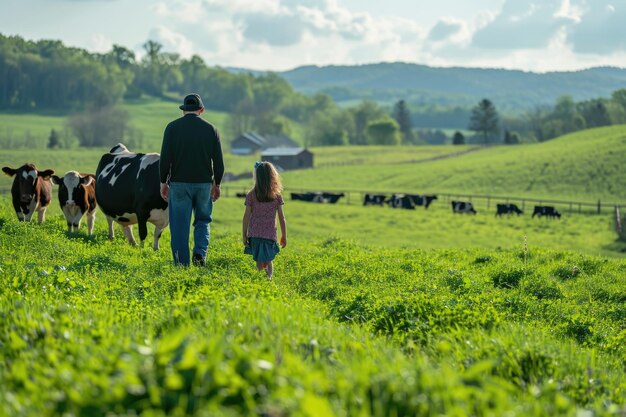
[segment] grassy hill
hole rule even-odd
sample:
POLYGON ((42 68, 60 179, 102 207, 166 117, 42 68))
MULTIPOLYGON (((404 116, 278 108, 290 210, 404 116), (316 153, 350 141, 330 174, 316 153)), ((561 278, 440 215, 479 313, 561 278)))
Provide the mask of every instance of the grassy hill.
MULTIPOLYGON (((626 152, 626 125, 622 125, 582 131, 540 144, 490 147, 453 158, 436 160, 424 163, 410 163, 409 150, 395 161, 383 160, 378 164, 373 161, 359 166, 339 166, 320 169, 284 172, 285 182, 289 187, 314 190, 327 189, 419 193, 444 193, 477 194, 562 199, 593 202, 599 199, 608 202, 626 202, 626 172, 623 168, 623 156, 626 152)), ((349 161, 351 148, 334 149, 335 159, 349 161)))
POLYGON ((334 237, 318 239, 295 233, 277 259, 274 282, 267 282, 243 253, 238 232, 227 232, 222 224, 214 224, 207 269, 174 267, 171 263, 168 232, 164 233, 162 251, 129 247, 120 237, 110 243, 101 227, 93 238, 66 235, 64 221, 56 215, 43 225, 18 223, 3 203, 0 212, 0 415, 22 416, 107 415, 161 415, 374 416, 409 415, 432 416, 525 416, 620 415, 626 411, 624 304, 624 261, 521 246, 510 250, 425 250, 369 247, 334 237))
MULTIPOLYGON (((36 148, 45 150, 51 129, 55 129, 63 137, 71 136, 66 123, 71 114, 60 114, 48 115, 42 114, 0 113, 0 143, 5 148, 16 148, 23 147, 29 149, 36 148)), ((129 126, 141 132, 142 138, 142 146, 135 150, 139 152, 159 152, 165 126, 172 120, 181 116, 181 112, 178 108, 178 103, 149 98, 124 102, 120 106, 130 114, 129 126)), ((227 117, 225 113, 206 110, 203 117, 215 125, 222 132, 226 146, 232 140, 227 133, 227 117)))

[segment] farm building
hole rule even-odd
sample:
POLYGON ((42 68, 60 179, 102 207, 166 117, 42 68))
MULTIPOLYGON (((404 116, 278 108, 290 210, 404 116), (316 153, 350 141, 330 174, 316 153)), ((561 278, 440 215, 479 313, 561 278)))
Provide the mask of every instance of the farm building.
POLYGON ((271 148, 297 148, 298 144, 287 136, 281 135, 261 135, 254 132, 247 132, 240 135, 231 142, 231 153, 239 155, 245 155, 252 154, 260 150, 262 151, 271 148))
POLYGON ((289 170, 309 168, 313 168, 313 154, 306 149, 300 148, 271 148, 264 150, 261 154, 261 160, 270 162, 276 166, 280 170, 289 170))

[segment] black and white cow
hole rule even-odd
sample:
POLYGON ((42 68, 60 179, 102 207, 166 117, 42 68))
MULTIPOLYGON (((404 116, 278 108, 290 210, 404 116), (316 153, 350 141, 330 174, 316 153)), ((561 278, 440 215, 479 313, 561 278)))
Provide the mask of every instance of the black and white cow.
POLYGON ((52 184, 49 178, 54 174, 54 170, 50 169, 39 171, 34 164, 28 163, 18 168, 3 167, 2 171, 9 176, 15 176, 11 190, 13 206, 19 221, 29 221, 36 210, 38 214, 38 223, 42 223, 45 219, 45 212, 51 201, 51 192, 52 184))
POLYGON ((496 216, 501 216, 504 214, 515 214, 519 215, 523 214, 523 211, 517 207, 517 205, 510 203, 506 203, 502 204, 498 203, 497 206, 496 216))
POLYGON ((559 218, 561 217, 561 213, 556 210, 555 207, 551 206, 534 206, 534 210, 532 216, 533 219, 536 215, 540 217, 545 216, 553 218, 559 218))
POLYGON ((323 203, 335 203, 346 194, 342 193, 315 192, 305 192, 303 193, 291 193, 291 199, 294 200, 323 203))
POLYGON ((322 200, 322 193, 317 192, 313 192, 295 193, 291 192, 291 199, 293 200, 311 202, 321 202, 322 200))
POLYGON ((140 241, 142 245, 147 236, 147 222, 153 223, 155 227, 153 248, 158 251, 160 235, 169 222, 168 215, 168 205, 160 195, 159 163, 160 155, 156 153, 143 154, 130 152, 123 144, 118 144, 101 157, 96 172, 96 200, 102 212, 106 215, 109 226, 109 238, 114 239, 113 220, 121 225, 125 236, 132 245, 136 244, 132 231, 132 224, 138 224, 140 241))
POLYGON ((327 203, 335 204, 340 198, 345 196, 345 194, 343 193, 335 193, 323 192, 322 195, 322 202, 327 203))
POLYGON ((95 188, 96 182, 94 174, 80 174, 76 171, 68 171, 61 177, 54 175, 51 178, 53 183, 59 186, 58 195, 60 206, 65 216, 68 228, 68 232, 77 232, 80 226, 83 216, 87 214, 87 221, 88 235, 92 236, 94 227, 97 205, 95 194, 95 188))
POLYGON ((415 206, 424 206, 425 209, 428 209, 429 206, 432 202, 433 201, 437 199, 437 195, 408 195, 412 200, 415 206))
POLYGON ((363 204, 364 206, 369 205, 378 205, 383 206, 387 197, 385 194, 365 194, 364 197, 363 204))
POLYGON ((390 207, 395 208, 400 208, 413 210, 415 209, 415 205, 411 196, 403 194, 393 194, 386 202, 390 207))
POLYGON ((454 213, 470 213, 475 214, 477 213, 473 206, 474 205, 470 202, 460 201, 452 201, 451 203, 452 209, 454 213))

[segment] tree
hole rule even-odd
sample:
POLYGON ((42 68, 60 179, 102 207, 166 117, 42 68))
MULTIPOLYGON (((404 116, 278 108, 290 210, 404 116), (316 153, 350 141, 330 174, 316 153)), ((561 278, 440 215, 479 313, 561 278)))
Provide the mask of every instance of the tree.
POLYGON ((59 138, 58 133, 54 130, 56 129, 51 129, 50 135, 48 141, 48 148, 53 149, 59 147, 60 143, 59 142, 59 138))
POLYGON ((398 124, 404 143, 413 143, 415 138, 413 133, 412 126, 411 116, 406 104, 405 100, 400 100, 395 104, 393 109, 392 116, 398 124))
POLYGON ((369 144, 382 145, 399 145, 401 141, 401 137, 399 125, 394 119, 389 116, 387 116, 369 123, 366 128, 366 135, 369 144))
POLYGON ((520 141, 518 133, 514 132, 511 132, 509 129, 505 130, 504 141, 505 144, 510 144, 508 145, 515 144, 519 144, 520 141))
POLYGON ((69 119, 68 123, 73 133, 79 140, 80 146, 89 147, 110 146, 123 141, 131 133, 128 128, 129 114, 124 110, 111 107, 89 110, 84 113, 74 115, 69 119))
POLYGON ((307 146, 335 146, 348 144, 348 133, 341 122, 342 113, 336 112, 317 112, 309 121, 305 138, 307 146))
POLYGON ((496 135, 498 131, 498 127, 499 119, 497 111, 495 107, 491 101, 487 99, 483 99, 473 108, 470 121, 469 129, 481 134, 483 138, 484 144, 488 144, 496 135))
POLYGON ((463 134, 459 131, 456 131, 453 136, 452 140, 452 144, 455 145, 464 145, 465 143, 465 138, 463 134))
POLYGON ((368 124, 374 120, 382 118, 385 114, 385 113, 376 102, 364 100, 357 107, 350 110, 355 128, 354 135, 350 139, 350 143, 361 145, 367 143, 366 130, 368 124))

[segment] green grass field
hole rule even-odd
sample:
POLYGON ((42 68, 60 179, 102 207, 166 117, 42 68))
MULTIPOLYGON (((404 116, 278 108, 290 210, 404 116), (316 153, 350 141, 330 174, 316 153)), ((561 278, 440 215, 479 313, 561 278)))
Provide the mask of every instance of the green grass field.
POLYGON ((65 234, 65 222, 54 209, 44 225, 18 223, 4 197, 0 213, 0 416, 129 416, 133 415, 316 416, 613 416, 626 414, 625 345, 625 261, 567 251, 546 250, 521 242, 506 249, 458 249, 424 250, 364 245, 335 236, 306 235, 305 209, 288 203, 289 245, 277 256, 274 282, 267 282, 242 252, 237 222, 227 213, 241 211, 241 200, 224 198, 218 202, 207 269, 174 267, 171 263, 168 231, 163 235, 161 251, 130 246, 120 237, 108 242, 100 218, 95 237, 65 234))
MULTIPOLYGON (((250 179, 224 185, 223 196, 215 205, 207 269, 174 267, 171 261, 169 229, 162 235, 160 252, 151 250, 152 226, 145 247, 130 247, 118 229, 115 241, 108 241, 105 216, 98 211, 94 236, 87 238, 85 223, 78 234, 69 234, 55 193, 45 224, 18 223, 7 192, 0 195, 0 416, 199 416, 380 416, 577 416, 626 416, 626 262, 626 243, 617 240, 611 213, 597 215, 561 207, 561 220, 531 219, 532 205, 524 206, 524 216, 496 218, 495 201, 475 200, 477 215, 453 214, 443 194, 427 209, 407 210, 361 206, 361 192, 353 191, 334 205, 290 201, 290 190, 349 190, 392 192, 482 194, 608 202, 626 201, 622 160, 626 150, 626 125, 586 131, 541 144, 506 147, 360 147, 314 148, 316 169, 283 173, 289 245, 277 256, 274 281, 268 282, 244 253, 240 238, 244 200, 233 195, 252 186, 250 179)), ((34 162, 40 169, 94 171, 103 149, 13 149, 0 152, 0 166, 34 162)), ((149 102, 133 104, 145 110, 143 131, 161 131, 160 119, 169 119, 170 104, 149 102)), ((226 156, 227 172, 249 172, 257 156, 226 156)), ((2 174, 0 190, 7 190, 12 180, 2 174)))

